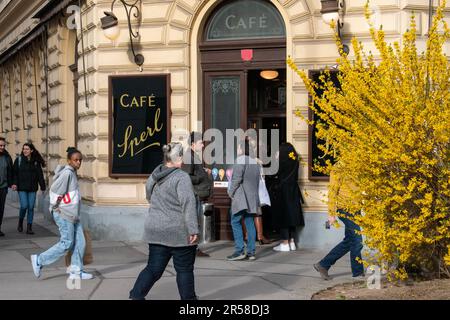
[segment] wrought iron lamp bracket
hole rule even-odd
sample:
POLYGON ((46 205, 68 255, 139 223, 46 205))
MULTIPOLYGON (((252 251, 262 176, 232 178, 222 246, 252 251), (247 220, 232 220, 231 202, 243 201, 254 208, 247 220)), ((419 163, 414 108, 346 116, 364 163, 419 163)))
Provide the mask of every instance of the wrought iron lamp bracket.
MULTIPOLYGON (((140 36, 138 30, 134 32, 131 25, 131 15, 133 14, 134 17, 139 20, 141 19, 141 13, 137 5, 138 3, 142 4, 142 0, 136 0, 133 2, 129 3, 124 0, 119 0, 123 5, 125 9, 127 17, 129 32, 131 47, 135 62, 141 69, 142 72, 142 67, 141 67, 144 62, 144 58, 142 54, 136 54, 135 52, 133 38, 138 39, 140 36)), ((111 7, 111 12, 113 12, 114 3, 118 0, 113 0, 111 7)))
POLYGON ((339 19, 337 22, 338 33, 340 40, 341 38, 341 29, 343 28, 344 24, 343 19, 346 9, 346 5, 345 0, 338 0, 338 7, 342 14, 339 14, 339 19))

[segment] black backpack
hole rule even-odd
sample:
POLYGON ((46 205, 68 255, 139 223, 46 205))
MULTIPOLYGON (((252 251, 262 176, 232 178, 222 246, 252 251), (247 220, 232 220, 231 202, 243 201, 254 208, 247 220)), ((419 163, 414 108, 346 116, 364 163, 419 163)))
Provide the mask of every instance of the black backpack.
POLYGON ((205 179, 199 184, 196 187, 197 195, 198 195, 200 199, 205 199, 209 198, 212 192, 213 186, 213 181, 209 175, 205 175, 205 179))

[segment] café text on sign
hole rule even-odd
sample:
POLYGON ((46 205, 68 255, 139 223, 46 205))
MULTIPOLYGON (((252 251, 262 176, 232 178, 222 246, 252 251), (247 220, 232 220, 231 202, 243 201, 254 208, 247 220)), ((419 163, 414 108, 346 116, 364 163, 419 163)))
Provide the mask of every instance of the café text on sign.
POLYGON ((139 75, 109 76, 110 106, 110 177, 131 176, 148 176, 162 160, 162 146, 169 141, 170 120, 169 116, 170 104, 170 77, 167 73, 157 75, 139 75))

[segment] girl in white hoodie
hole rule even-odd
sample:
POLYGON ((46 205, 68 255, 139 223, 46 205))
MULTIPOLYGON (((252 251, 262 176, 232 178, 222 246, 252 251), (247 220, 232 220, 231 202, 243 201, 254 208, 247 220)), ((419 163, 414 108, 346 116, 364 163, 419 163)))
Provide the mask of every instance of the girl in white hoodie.
POLYGON ((68 250, 73 250, 71 259, 70 274, 69 279, 92 279, 93 275, 83 271, 83 258, 85 247, 85 240, 82 225, 80 221, 80 207, 81 199, 76 172, 80 168, 82 160, 82 155, 80 151, 70 146, 67 150, 67 160, 68 164, 64 166, 58 166, 55 171, 55 175, 50 190, 50 210, 57 225, 58 225, 61 237, 59 242, 46 251, 40 254, 31 255, 31 261, 34 273, 36 277, 40 277, 42 267, 51 264, 55 262, 65 255, 68 250))

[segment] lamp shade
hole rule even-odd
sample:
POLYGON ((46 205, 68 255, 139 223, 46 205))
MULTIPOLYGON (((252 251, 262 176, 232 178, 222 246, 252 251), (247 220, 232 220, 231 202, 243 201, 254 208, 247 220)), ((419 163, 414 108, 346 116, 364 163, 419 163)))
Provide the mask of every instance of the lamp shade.
POLYGON ((331 24, 332 21, 337 22, 339 19, 339 13, 337 12, 330 12, 328 13, 323 13, 322 16, 323 21, 327 24, 331 24))
POLYGON ((106 29, 103 29, 103 32, 105 36, 106 37, 112 41, 116 40, 118 37, 120 33, 120 30, 118 26, 114 26, 106 29))
POLYGON ((264 70, 260 72, 260 76, 265 79, 270 80, 274 79, 278 77, 278 72, 275 70, 264 70))
POLYGON ((336 23, 339 19, 339 1, 337 0, 321 0, 321 10, 320 12, 325 23, 330 24, 333 19, 336 23))
POLYGON ((120 29, 118 27, 118 20, 116 16, 111 12, 106 11, 104 12, 105 16, 101 18, 101 26, 103 30, 104 34, 108 39, 113 40, 117 39, 120 33, 120 29))

